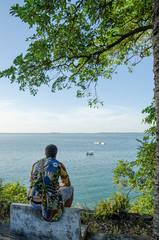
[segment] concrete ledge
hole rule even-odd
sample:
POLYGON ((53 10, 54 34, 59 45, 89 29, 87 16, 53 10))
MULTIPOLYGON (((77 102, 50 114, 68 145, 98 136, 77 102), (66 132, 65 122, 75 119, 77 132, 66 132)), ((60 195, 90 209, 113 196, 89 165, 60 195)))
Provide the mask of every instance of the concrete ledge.
POLYGON ((47 222, 42 218, 40 213, 32 209, 30 205, 28 204, 13 203, 12 205, 11 203, 10 214, 10 234, 13 236, 20 237, 21 239, 32 240, 80 240, 81 238, 81 228, 80 209, 72 208, 64 208, 64 210, 63 214, 61 218, 58 222, 47 222))

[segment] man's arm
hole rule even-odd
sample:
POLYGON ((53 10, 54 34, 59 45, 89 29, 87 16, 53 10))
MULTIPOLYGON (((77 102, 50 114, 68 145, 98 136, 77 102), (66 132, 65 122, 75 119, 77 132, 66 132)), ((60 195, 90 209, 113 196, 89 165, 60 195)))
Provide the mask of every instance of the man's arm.
POLYGON ((28 200, 32 199, 35 189, 34 184, 35 184, 37 180, 38 170, 38 162, 36 162, 32 167, 30 179, 30 186, 27 193, 28 200))
POLYGON ((60 162, 61 166, 60 172, 61 182, 59 183, 59 187, 67 187, 71 185, 71 184, 68 173, 67 172, 65 166, 61 163, 60 162))

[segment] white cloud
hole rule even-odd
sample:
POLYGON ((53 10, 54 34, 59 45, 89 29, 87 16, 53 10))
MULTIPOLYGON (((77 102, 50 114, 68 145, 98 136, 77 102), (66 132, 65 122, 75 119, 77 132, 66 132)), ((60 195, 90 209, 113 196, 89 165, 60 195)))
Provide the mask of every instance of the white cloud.
POLYGON ((87 107, 73 109, 65 112, 57 113, 43 109, 18 109, 16 105, 16 101, 0 101, 0 132, 5 132, 9 133, 16 132, 36 132, 34 133, 43 132, 133 132, 144 131, 146 127, 141 123, 142 116, 143 115, 132 109, 118 106, 114 106, 97 109, 91 109, 87 107))
POLYGON ((18 102, 15 100, 7 101, 9 100, 1 100, 0 103, 0 109, 6 110, 5 109, 5 108, 10 106, 14 105, 14 103, 18 102))

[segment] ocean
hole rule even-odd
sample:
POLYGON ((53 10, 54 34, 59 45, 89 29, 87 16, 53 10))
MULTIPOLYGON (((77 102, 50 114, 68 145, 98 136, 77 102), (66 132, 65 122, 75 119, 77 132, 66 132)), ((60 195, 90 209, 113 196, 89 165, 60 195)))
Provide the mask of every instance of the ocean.
POLYGON ((82 204, 92 208, 95 206, 95 202, 99 202, 100 200, 107 199, 115 190, 113 187, 112 180, 113 176, 111 170, 116 167, 117 160, 123 159, 131 161, 136 160, 138 141, 137 143, 136 138, 141 140, 144 134, 142 133, 112 133, 84 134, 64 134, 60 133, 40 134, 35 134, 0 134, 0 178, 2 178, 3 182, 19 181, 29 186, 30 171, 33 164, 38 160, 44 157, 44 153, 45 147, 49 144, 55 144, 58 148, 57 160, 61 161, 65 165, 75 191, 73 206, 75 207, 82 204), (95 155, 85 155, 89 151, 93 151, 95 155), (107 144, 94 144, 94 142, 104 142, 107 144))

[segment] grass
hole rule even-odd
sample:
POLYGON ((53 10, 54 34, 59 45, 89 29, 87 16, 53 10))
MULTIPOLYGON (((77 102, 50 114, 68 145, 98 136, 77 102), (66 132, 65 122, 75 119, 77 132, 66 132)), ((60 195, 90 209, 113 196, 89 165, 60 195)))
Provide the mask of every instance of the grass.
POLYGON ((87 224, 88 226, 88 232, 95 232, 99 233, 116 234, 131 235, 146 236, 152 238, 152 233, 153 217, 149 215, 143 215, 131 213, 123 214, 123 215, 108 217, 104 219, 106 220, 98 219, 96 218, 93 212, 94 211, 89 211, 87 210, 82 212, 81 216, 82 224, 87 224))

